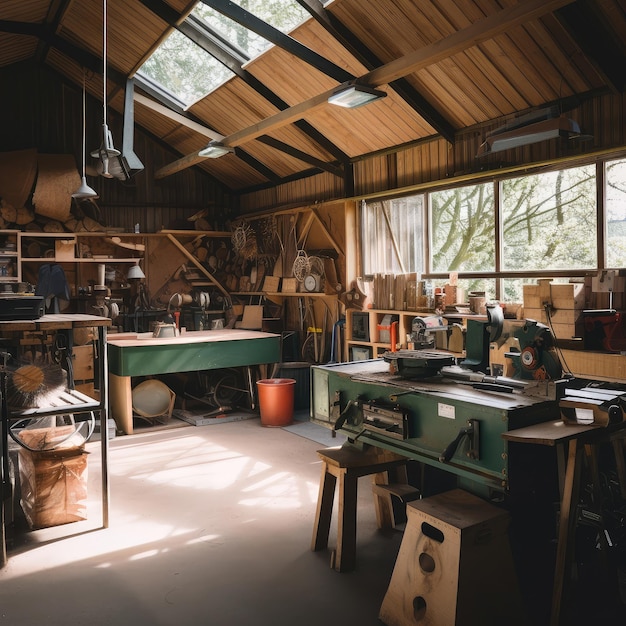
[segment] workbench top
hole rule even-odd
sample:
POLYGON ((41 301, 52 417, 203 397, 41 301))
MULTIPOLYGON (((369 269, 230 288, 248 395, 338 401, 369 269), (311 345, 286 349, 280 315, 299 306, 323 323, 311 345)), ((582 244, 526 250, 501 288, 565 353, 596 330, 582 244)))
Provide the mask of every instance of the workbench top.
POLYGON ((107 343, 121 348, 130 347, 174 345, 185 345, 197 343, 202 343, 247 340, 252 340, 280 336, 275 334, 258 331, 239 329, 218 329, 220 330, 187 331, 175 337, 163 337, 157 338, 153 336, 152 332, 140 333, 112 333, 107 335, 107 343))

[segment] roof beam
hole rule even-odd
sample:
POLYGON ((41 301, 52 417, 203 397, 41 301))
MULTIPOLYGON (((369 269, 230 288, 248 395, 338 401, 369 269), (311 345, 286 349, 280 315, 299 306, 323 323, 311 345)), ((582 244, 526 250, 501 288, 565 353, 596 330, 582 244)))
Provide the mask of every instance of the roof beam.
MULTIPOLYGON (((408 74, 422 69, 487 40, 509 29, 552 12, 575 0, 526 0, 475 22, 471 25, 422 48, 367 73, 358 79, 359 83, 370 85, 375 87, 389 83, 408 74)), ((308 113, 327 104, 328 98, 334 93, 333 88, 225 137, 223 141, 228 146, 235 147, 301 119, 308 113)), ((196 152, 165 166, 156 172, 156 177, 161 178, 175 173, 197 163, 202 158, 196 152)))
POLYGON ((621 93, 626 85, 626 79, 624 68, 626 61, 624 53, 624 48, 606 34, 611 32, 611 28, 603 24, 603 18, 594 3, 584 0, 579 0, 574 4, 564 7, 555 13, 558 20, 569 33, 575 43, 591 61, 595 68, 615 93, 621 93))
MULTIPOLYGON (((318 23, 368 69, 372 69, 383 65, 383 61, 375 55, 367 45, 360 40, 338 19, 329 11, 325 9, 319 0, 295 0, 305 8, 318 23)), ((438 109, 433 106, 424 98, 422 94, 405 79, 399 79, 390 84, 394 91, 444 138, 450 143, 454 143, 455 131, 453 126, 438 109)))
MULTIPOLYGON (((182 114, 172 110, 168 107, 147 97, 142 94, 136 92, 134 98, 135 102, 144 106, 168 119, 169 119, 211 140, 215 140, 222 141, 223 135, 189 118, 182 114)), ((138 85, 142 88, 144 86, 138 85)))
MULTIPOLYGON (((222 48, 218 42, 219 35, 208 29, 206 25, 198 20, 194 16, 190 16, 180 30, 232 71, 248 85, 272 104, 279 110, 284 110, 290 106, 281 98, 253 75, 243 68, 241 60, 235 56, 227 49, 222 48)), ((304 120, 300 120, 295 124, 301 131, 331 154, 338 160, 343 161, 349 160, 347 155, 331 142, 313 126, 304 120)))
POLYGON ((343 82, 355 79, 353 75, 289 36, 283 33, 229 0, 200 0, 206 5, 261 36, 277 46, 287 51, 338 82, 343 82))
MULTIPOLYGON (((207 24, 190 14, 182 23, 179 15, 166 4, 152 0, 141 0, 146 7, 155 12, 164 21, 177 29, 233 72, 275 106, 280 109, 286 109, 289 105, 243 68, 243 63, 249 60, 243 53, 232 46, 207 24)), ((161 105, 143 96, 141 104, 149 107, 163 115, 214 140, 221 140, 224 136, 184 116, 182 107, 175 107, 172 112, 179 111, 178 115, 171 115, 167 108, 173 106, 163 94, 153 89, 141 76, 137 76, 138 84, 144 91, 155 98, 161 105)), ((344 174, 337 174, 338 167, 319 160, 282 142, 274 141, 268 137, 259 139, 276 149, 339 176, 344 174)), ((305 133, 339 160, 347 159, 346 155, 327 140, 307 122, 302 120, 296 125, 305 133)), ((236 155, 264 176, 268 177, 268 168, 262 165, 259 161, 242 150, 238 150, 236 155)), ((277 175, 273 174, 268 178, 275 179, 277 175)))

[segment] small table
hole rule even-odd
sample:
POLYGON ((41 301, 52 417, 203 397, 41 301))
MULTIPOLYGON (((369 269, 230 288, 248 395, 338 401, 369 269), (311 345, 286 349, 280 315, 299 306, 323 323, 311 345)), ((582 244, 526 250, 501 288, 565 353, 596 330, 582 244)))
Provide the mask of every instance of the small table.
POLYGON ((249 393, 255 393, 249 366, 275 363, 280 361, 280 335, 255 331, 236 329, 222 329, 205 331, 188 331, 176 337, 164 338, 154 338, 151 333, 136 334, 132 333, 111 334, 108 339, 109 375, 109 387, 112 413, 118 427, 126 434, 133 434, 131 377, 247 366, 249 393))
POLYGON ((108 528, 109 520, 108 438, 106 434, 108 399, 106 336, 106 330, 111 324, 111 320, 106 317, 83 314, 47 314, 33 320, 0 320, 0 337, 9 341, 18 340, 28 333, 38 332, 47 333, 71 333, 75 330, 92 328, 97 329, 97 347, 95 351, 97 366, 94 362, 94 370, 97 374, 96 384, 99 391, 98 399, 93 399, 82 394, 69 391, 58 394, 57 400, 41 407, 12 412, 7 405, 5 393, 2 405, 0 444, 0 568, 7 563, 5 524, 5 502, 12 498, 12 487, 9 475, 8 443, 10 420, 24 416, 33 417, 68 412, 98 411, 100 416, 101 442, 102 528, 108 528))
POLYGON ((574 538, 583 462, 583 452, 585 444, 591 446, 591 470, 594 489, 598 489, 597 446, 603 443, 612 443, 616 456, 616 462, 622 493, 626 487, 626 472, 624 468, 624 454, 622 448, 622 441, 626 436, 626 422, 604 428, 585 425, 567 424, 559 420, 554 422, 546 422, 502 433, 504 439, 511 442, 545 445, 556 447, 561 499, 559 525, 551 617, 551 626, 561 626, 561 608, 568 593, 569 579, 567 574, 570 570, 574 551, 574 538), (567 446, 567 457, 564 455, 567 446))

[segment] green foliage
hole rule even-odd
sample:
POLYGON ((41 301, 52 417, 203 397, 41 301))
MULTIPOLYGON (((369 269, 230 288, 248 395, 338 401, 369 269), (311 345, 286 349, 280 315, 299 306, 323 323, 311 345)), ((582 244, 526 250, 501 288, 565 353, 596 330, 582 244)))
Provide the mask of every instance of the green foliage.
MULTIPOLYGON (((234 76, 233 72, 180 32, 175 30, 159 47, 144 64, 140 71, 158 83, 188 106, 234 76)), ((233 21, 202 3, 198 3, 191 14, 205 22, 208 27, 216 31, 238 52, 238 56, 244 60, 256 57, 270 46, 270 42, 243 26, 233 21)), ((249 12, 283 32, 288 32, 305 19, 309 14, 294 0, 236 0, 236 3, 249 12)))

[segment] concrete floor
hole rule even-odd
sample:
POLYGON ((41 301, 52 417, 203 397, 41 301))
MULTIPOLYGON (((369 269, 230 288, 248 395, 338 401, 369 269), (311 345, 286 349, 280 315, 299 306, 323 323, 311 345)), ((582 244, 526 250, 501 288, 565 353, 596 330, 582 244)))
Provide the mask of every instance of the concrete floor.
MULTIPOLYGON (((109 529, 101 529, 99 442, 89 442, 89 520, 17 535, 6 567, 0 571, 0 624, 10 626, 64 626, 131 625, 138 626, 245 625, 379 625, 378 612, 389 581, 401 538, 401 531, 377 531, 368 478, 364 478, 359 494, 357 568, 353 573, 337 573, 329 567, 330 553, 309 551, 321 466, 315 451, 326 446, 282 428, 266 428, 256 419, 198 427, 188 426, 164 430, 141 429, 134 435, 114 438, 110 447, 111 508, 109 529)), ((329 544, 332 548, 337 527, 333 524, 329 544)))
MULTIPOLYGON (((356 571, 340 574, 329 568, 330 551, 310 552, 310 544, 321 469, 316 450, 331 445, 339 445, 342 439, 331 439, 329 430, 299 421, 287 428, 265 428, 256 418, 196 427, 173 419, 166 429, 139 425, 134 435, 118 437, 111 441, 109 467, 111 491, 110 527, 101 529, 100 486, 100 442, 89 442, 89 503, 87 520, 43 530, 17 532, 10 550, 8 564, 0 573, 0 626, 102 626, 244 626, 321 626, 379 626, 378 613, 390 579, 402 537, 402 530, 384 531, 377 530, 368 476, 360 479, 356 571)), ((589 594, 590 602, 569 612, 580 616, 580 624, 624 625, 625 612, 603 611, 589 594)), ((528 626, 547 626, 547 619, 529 618, 528 626)), ((329 547, 335 546, 336 524, 332 523, 329 547)), ((550 556, 544 575, 551 576, 550 556)))

